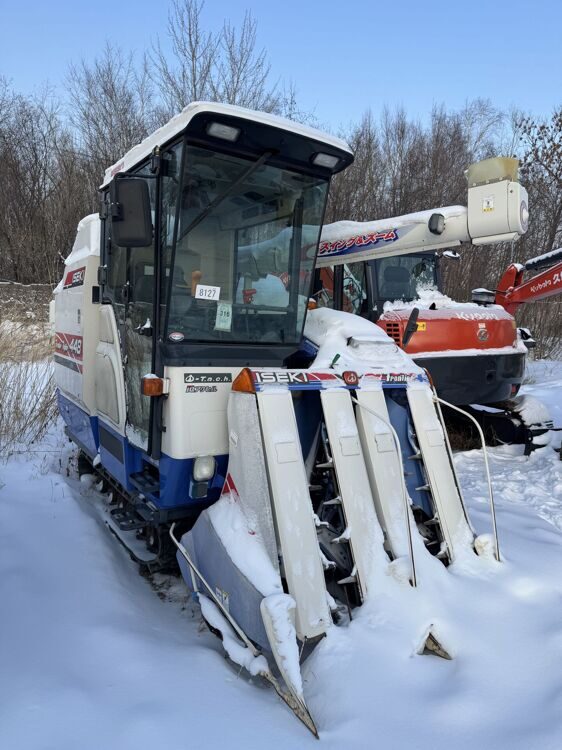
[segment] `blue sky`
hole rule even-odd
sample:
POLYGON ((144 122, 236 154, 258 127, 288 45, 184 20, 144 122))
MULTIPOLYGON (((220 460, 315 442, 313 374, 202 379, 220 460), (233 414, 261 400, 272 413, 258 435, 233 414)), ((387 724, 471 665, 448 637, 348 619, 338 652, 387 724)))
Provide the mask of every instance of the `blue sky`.
MULTIPOLYGON (((425 2, 380 0, 280 0, 276 2, 249 0, 207 0, 203 17, 208 27, 219 27, 226 16, 236 23, 249 8, 258 22, 259 43, 268 50, 274 76, 295 82, 303 109, 314 112, 319 121, 334 127, 354 121, 370 106, 376 114, 385 106, 404 105, 410 114, 424 118, 434 103, 444 102, 450 108, 459 108, 465 100, 480 96, 492 99, 500 107, 516 106, 536 114, 548 115, 562 100, 562 2, 539 0, 532 2, 517 0, 429 0, 425 2)), ((107 39, 127 50, 143 51, 158 32, 164 38, 168 3, 164 0, 113 0, 107 3, 79 0, 0 0, 0 73, 11 79, 15 87, 29 94, 47 81, 59 87, 70 61, 92 60, 107 39)))

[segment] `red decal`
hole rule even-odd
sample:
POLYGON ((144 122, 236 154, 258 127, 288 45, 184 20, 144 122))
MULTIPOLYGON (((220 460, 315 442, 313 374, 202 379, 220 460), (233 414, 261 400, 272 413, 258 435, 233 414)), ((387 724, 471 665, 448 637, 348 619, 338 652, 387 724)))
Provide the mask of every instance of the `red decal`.
POLYGON ((222 495, 229 494, 234 494, 236 499, 239 495, 239 494, 233 479, 229 472, 226 477, 225 483, 222 491, 222 495))
POLYGON ((354 386, 358 385, 359 381, 359 377, 355 371, 344 371, 342 376, 345 383, 349 386, 354 386))
POLYGON ((83 337, 71 334, 56 332, 55 335, 55 349, 56 353, 74 360, 82 362, 83 356, 83 337))
POLYGON ((85 276, 85 266, 68 272, 65 278, 63 288, 66 289, 75 287, 83 285, 85 276))

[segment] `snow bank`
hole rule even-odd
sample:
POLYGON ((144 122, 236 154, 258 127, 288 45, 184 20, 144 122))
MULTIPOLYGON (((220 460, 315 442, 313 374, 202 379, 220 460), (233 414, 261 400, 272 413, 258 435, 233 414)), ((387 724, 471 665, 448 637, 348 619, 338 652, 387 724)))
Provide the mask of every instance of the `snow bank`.
MULTIPOLYGON (((273 690, 262 690, 226 665, 220 642, 201 626, 199 609, 191 604, 177 580, 162 575, 144 579, 92 510, 98 493, 66 475, 69 448, 60 425, 45 442, 0 465, 0 662, 0 748, 23 750, 95 750, 118 747, 122 750, 152 750, 163 746, 223 747, 277 750, 320 747, 278 699, 273 690)), ((415 590, 386 573, 376 577, 377 590, 368 604, 354 611, 350 625, 332 628, 303 666, 303 693, 320 730, 322 750, 365 750, 379 737, 387 750, 429 750, 446 746, 459 750, 552 750, 562 747, 562 464, 554 451, 543 450, 525 459, 521 447, 490 449, 503 563, 474 557, 446 570, 434 557, 418 568, 420 586, 415 590), (429 627, 452 653, 453 661, 416 653, 429 627)), ((479 535, 491 532, 481 452, 469 451, 455 458, 471 518, 479 535)), ((545 401, 556 423, 562 423, 562 362, 530 362, 532 380, 523 391, 545 401)))

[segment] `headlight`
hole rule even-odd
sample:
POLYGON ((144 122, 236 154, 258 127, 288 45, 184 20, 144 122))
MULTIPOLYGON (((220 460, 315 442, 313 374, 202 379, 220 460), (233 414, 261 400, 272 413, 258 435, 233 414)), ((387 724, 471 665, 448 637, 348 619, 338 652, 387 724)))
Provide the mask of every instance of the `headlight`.
POLYGON ((207 127, 207 133, 212 136, 218 138, 232 142, 235 142, 238 138, 240 134, 240 129, 220 122, 210 122, 207 127))
POLYGON ((316 153, 312 159, 312 163, 316 166, 318 166, 330 169, 334 169, 339 161, 339 157, 330 154, 322 153, 316 153))
POLYGON ((193 479, 197 482, 207 481, 212 478, 215 472, 216 463, 213 456, 205 456, 201 457, 196 457, 193 468, 193 479))

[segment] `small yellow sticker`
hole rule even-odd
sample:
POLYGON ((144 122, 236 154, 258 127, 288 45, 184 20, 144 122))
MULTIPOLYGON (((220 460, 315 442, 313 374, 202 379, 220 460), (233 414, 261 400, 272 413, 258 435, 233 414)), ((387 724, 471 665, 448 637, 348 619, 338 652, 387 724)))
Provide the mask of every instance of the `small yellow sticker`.
POLYGON ((426 321, 418 321, 417 324, 417 331, 426 331, 427 325, 426 321))

